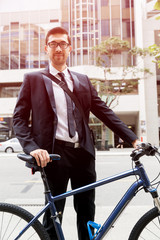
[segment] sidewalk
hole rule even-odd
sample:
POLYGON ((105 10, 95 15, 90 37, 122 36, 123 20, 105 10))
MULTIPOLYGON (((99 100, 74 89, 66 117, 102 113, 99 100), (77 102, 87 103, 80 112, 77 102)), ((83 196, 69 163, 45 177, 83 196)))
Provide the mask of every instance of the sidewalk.
POLYGON ((134 149, 135 148, 122 148, 124 149, 116 148, 111 148, 107 151, 108 150, 100 151, 96 150, 96 155, 99 156, 104 156, 102 155, 107 156, 107 155, 111 156, 116 156, 120 155, 118 156, 127 155, 129 156, 134 149))

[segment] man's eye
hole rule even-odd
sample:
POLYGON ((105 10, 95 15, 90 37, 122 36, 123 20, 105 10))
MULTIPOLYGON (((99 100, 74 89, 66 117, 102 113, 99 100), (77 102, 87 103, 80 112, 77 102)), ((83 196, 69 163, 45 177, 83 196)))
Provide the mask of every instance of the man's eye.
POLYGON ((53 46, 57 46, 57 44, 53 42, 51 42, 50 45, 53 46))

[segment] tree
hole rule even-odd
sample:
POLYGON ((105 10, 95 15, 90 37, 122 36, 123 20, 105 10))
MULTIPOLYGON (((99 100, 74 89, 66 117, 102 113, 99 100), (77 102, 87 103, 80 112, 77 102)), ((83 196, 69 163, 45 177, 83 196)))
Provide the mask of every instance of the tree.
MULTIPOLYGON (((148 50, 144 49, 135 49, 137 48, 130 49, 129 42, 124 40, 122 40, 116 37, 111 37, 104 41, 103 41, 92 49, 94 56, 95 61, 96 59, 96 65, 103 68, 104 74, 104 80, 93 80, 93 84, 97 87, 100 97, 104 96, 103 99, 108 107, 113 108, 118 105, 119 98, 121 94, 126 94, 134 91, 138 86, 138 80, 141 78, 137 78, 137 73, 141 72, 145 73, 149 73, 149 69, 142 69, 137 66, 132 65, 131 56, 135 56, 139 54, 141 56, 145 56, 145 54, 148 54, 148 50), (115 74, 115 69, 112 63, 115 58, 121 57, 124 52, 128 57, 127 66, 122 65, 117 67, 120 67, 120 74, 116 73, 116 80, 112 80, 112 75, 115 74), (130 74, 130 78, 128 78, 128 74, 130 74), (105 101, 104 99, 105 95, 105 101)), ((102 126, 102 136, 101 149, 104 150, 105 148, 106 128, 104 124, 102 126)))
MULTIPOLYGON (((160 10, 160 0, 157 0, 154 6, 155 11, 156 10, 160 10)), ((159 15, 156 19, 158 19, 156 20, 160 19, 160 17, 159 15)))
MULTIPOLYGON (((154 44, 150 46, 149 45, 148 50, 149 54, 155 57, 156 58, 152 61, 157 64, 157 65, 160 70, 160 45, 154 44)), ((160 11, 160 0, 157 0, 154 6, 154 9, 160 11)), ((155 20, 160 20, 160 16, 159 16, 155 18, 157 19, 155 20)))

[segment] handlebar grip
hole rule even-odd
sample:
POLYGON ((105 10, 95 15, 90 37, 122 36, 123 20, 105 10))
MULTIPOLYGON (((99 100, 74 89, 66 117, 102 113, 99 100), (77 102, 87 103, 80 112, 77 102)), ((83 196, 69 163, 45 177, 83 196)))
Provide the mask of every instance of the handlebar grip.
POLYGON ((61 158, 62 157, 58 154, 49 154, 51 160, 60 160, 61 158))
MULTIPOLYGON (((34 157, 30 155, 24 154, 18 154, 17 157, 22 160, 31 164, 36 164, 36 161, 34 157)), ((60 160, 61 157, 59 156, 61 155, 55 154, 49 154, 51 160, 60 160)))
POLYGON ((145 155, 150 156, 154 156, 156 153, 159 154, 158 150, 154 145, 154 147, 149 143, 141 143, 137 145, 138 147, 137 149, 133 150, 130 156, 131 156, 133 161, 135 161, 139 160, 139 158, 145 155))

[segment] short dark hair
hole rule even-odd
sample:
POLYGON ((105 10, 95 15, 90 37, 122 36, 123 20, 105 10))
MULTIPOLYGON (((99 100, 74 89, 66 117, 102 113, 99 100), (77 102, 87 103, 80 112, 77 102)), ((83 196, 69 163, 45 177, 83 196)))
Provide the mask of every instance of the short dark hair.
POLYGON ((62 34, 66 34, 68 38, 68 42, 71 46, 71 40, 69 35, 66 29, 65 29, 61 27, 56 27, 51 29, 50 29, 47 34, 45 40, 46 45, 47 45, 49 36, 55 34, 59 33, 62 34))

